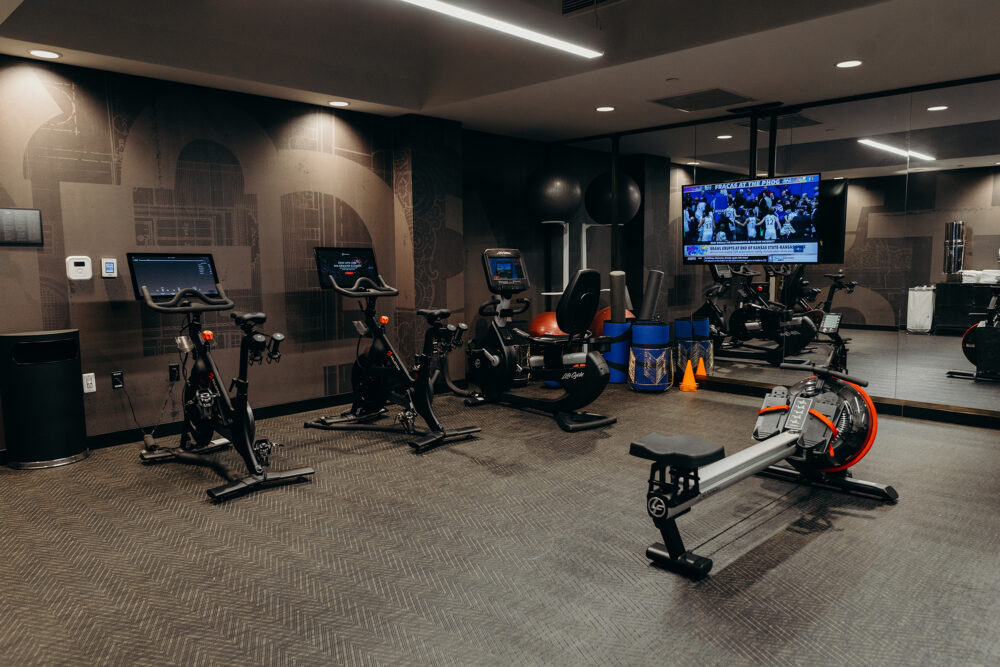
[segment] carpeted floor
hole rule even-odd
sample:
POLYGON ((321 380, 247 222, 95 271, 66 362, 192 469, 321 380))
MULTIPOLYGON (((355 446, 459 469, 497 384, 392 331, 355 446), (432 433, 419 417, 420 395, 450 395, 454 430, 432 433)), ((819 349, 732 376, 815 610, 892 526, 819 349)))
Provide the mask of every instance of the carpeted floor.
POLYGON ((0 470, 0 565, 5 573, 0 606, 0 653, 3 664, 222 665, 442 664, 840 665, 998 664, 1000 649, 994 619, 1000 597, 1000 462, 997 432, 884 417, 875 449, 856 469, 858 477, 894 484, 902 497, 896 506, 754 478, 705 500, 678 522, 689 545, 716 560, 712 576, 697 584, 649 565, 643 550, 659 538, 643 507, 648 464, 627 455, 629 441, 653 430, 711 436, 731 452, 748 444, 758 400, 715 393, 640 395, 612 386, 593 408, 620 416, 619 425, 600 431, 566 435, 548 418, 494 406, 467 410, 452 396, 436 402, 445 425, 481 424, 481 437, 415 456, 400 436, 303 430, 301 415, 261 421, 259 431, 289 444, 274 457, 274 468, 313 465, 314 482, 272 489, 219 505, 209 504, 203 491, 218 482, 208 469, 176 465, 142 466, 136 444, 102 449, 80 464, 42 471, 0 470))

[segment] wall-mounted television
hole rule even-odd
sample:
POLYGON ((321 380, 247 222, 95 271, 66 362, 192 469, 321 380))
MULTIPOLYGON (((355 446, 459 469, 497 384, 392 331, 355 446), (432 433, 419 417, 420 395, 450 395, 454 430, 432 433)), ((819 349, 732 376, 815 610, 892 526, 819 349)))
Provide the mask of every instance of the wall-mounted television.
POLYGON ((720 183, 684 186, 682 194, 683 238, 683 262, 689 264, 705 263, 754 264, 779 263, 819 263, 823 221, 821 205, 819 173, 792 176, 749 179, 720 183))
POLYGON ((0 245, 16 245, 43 246, 41 212, 36 209, 8 208, 0 208, 0 245))

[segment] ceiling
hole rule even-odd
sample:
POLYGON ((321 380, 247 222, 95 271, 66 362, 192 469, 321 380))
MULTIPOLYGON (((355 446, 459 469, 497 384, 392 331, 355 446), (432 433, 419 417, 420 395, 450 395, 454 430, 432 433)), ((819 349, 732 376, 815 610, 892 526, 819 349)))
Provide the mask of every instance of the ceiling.
MULTIPOLYGON (((835 3, 797 0, 620 0, 562 17, 559 0, 453 0, 572 40, 603 44, 605 55, 590 61, 451 19, 395 0, 172 0, 166 3, 137 0, 0 0, 0 52, 25 57, 29 48, 45 47, 64 53, 64 63, 325 105, 332 98, 350 101, 352 109, 387 115, 415 113, 461 121, 467 128, 541 140, 559 140, 727 115, 725 107, 686 112, 653 103, 654 99, 718 87, 760 103, 779 102, 787 105, 996 73, 1000 68, 1000 41, 994 37, 1000 17, 998 0, 839 0, 835 3), (852 57, 865 61, 862 67, 842 71, 833 64, 852 57), (614 113, 595 113, 595 106, 615 105, 614 113)), ((896 110, 874 101, 879 112, 830 107, 804 112, 822 124, 792 131, 800 143, 898 131, 901 117, 913 130, 999 119, 1000 97, 995 88, 956 95, 948 113, 935 116, 912 112, 913 98, 896 110)), ((698 154, 666 136, 656 139, 626 141, 629 148, 674 156, 698 154)), ((735 152, 737 144, 711 151, 708 136, 700 141, 702 154, 735 152)), ((742 131, 745 151, 747 129, 733 126, 734 139, 742 131)), ((923 92, 918 104, 936 95, 923 92)))

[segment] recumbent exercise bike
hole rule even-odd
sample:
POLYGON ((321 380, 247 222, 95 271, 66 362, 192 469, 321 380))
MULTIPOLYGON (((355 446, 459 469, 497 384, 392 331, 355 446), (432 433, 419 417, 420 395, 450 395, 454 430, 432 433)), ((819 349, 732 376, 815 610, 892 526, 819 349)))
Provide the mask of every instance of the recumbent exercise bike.
POLYGON ((782 364, 782 368, 811 371, 815 373, 789 388, 776 387, 766 396, 759 412, 753 438, 761 442, 725 457, 723 447, 690 435, 667 436, 654 432, 630 444, 629 454, 652 461, 646 500, 647 512, 661 533, 664 542, 650 545, 645 554, 654 564, 693 578, 706 576, 712 567, 712 560, 686 550, 675 520, 687 512, 699 501, 745 478, 758 473, 784 480, 850 493, 862 494, 893 503, 899 498, 893 487, 852 478, 849 469, 869 452, 877 432, 877 413, 869 396, 862 388, 867 382, 825 367, 799 364, 782 364), (783 460, 793 467, 773 465, 783 460))
POLYGON ((218 281, 212 254, 129 253, 127 257, 136 294, 152 310, 166 314, 186 314, 187 318, 176 341, 184 358, 183 369, 189 357, 192 361, 190 373, 185 372, 183 433, 178 447, 160 447, 150 435, 145 436, 141 459, 147 463, 177 462, 209 467, 230 483, 206 490, 210 500, 220 501, 265 488, 305 481, 315 472, 311 467, 280 471, 264 471, 277 444, 266 438, 256 439, 254 415, 248 401, 248 369, 250 365, 280 361, 279 345, 285 338, 280 332, 266 336, 259 328, 267 319, 264 313, 229 313, 243 334, 240 347, 239 373, 227 390, 211 353, 215 333, 202 327, 203 312, 231 310, 235 304, 226 295, 218 281), (248 475, 241 475, 221 462, 206 456, 231 445, 244 461, 248 475), (216 432, 225 437, 212 439, 216 432))
POLYGON ((304 427, 331 430, 361 430, 405 433, 411 436, 407 443, 419 454, 446 442, 467 438, 481 431, 481 427, 473 426, 445 430, 433 411, 433 381, 442 357, 461 344, 461 335, 468 327, 444 324, 451 312, 445 309, 419 310, 415 313, 428 323, 422 354, 417 354, 412 371, 405 366, 386 334, 387 316, 377 317, 376 304, 377 298, 398 296, 398 290, 388 285, 378 272, 373 250, 369 248, 316 247, 314 251, 321 284, 324 288, 331 288, 341 295, 366 300, 363 306, 364 322, 354 321, 359 338, 371 337, 372 342, 367 351, 358 355, 352 369, 353 404, 350 410, 336 417, 324 417, 304 423, 304 427), (399 426, 370 423, 388 415, 386 404, 391 401, 404 408, 398 416, 399 426), (416 428, 417 416, 425 420, 427 431, 416 428))
POLYGON ((616 424, 617 418, 579 411, 597 398, 608 384, 610 373, 604 358, 589 347, 606 348, 608 337, 591 337, 588 329, 598 309, 600 296, 600 273, 592 269, 581 269, 570 279, 556 306, 557 325, 564 335, 534 336, 513 326, 510 318, 526 311, 531 304, 527 297, 517 298, 518 307, 513 305, 512 297, 529 289, 530 284, 520 251, 515 249, 486 249, 482 257, 489 291, 497 296, 479 307, 479 315, 492 318, 484 339, 470 343, 467 349, 467 378, 481 391, 468 396, 464 402, 470 406, 493 403, 550 413, 563 431, 574 432, 616 424), (514 393, 513 389, 524 385, 526 379, 557 383, 564 392, 556 397, 514 393), (540 348, 541 354, 525 354, 526 346, 540 348))

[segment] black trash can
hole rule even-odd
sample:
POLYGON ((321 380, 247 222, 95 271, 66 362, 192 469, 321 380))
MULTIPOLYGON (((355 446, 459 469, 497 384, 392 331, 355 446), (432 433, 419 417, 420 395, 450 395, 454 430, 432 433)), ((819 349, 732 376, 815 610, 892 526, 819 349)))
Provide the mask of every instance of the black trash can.
POLYGON ((89 453, 86 446, 86 432, 78 329, 7 334, 0 334, 0 444, 6 448, 8 465, 19 468, 44 468, 68 464, 85 458, 89 453))

